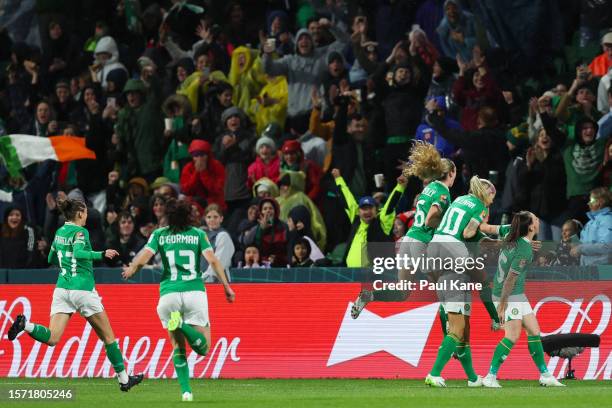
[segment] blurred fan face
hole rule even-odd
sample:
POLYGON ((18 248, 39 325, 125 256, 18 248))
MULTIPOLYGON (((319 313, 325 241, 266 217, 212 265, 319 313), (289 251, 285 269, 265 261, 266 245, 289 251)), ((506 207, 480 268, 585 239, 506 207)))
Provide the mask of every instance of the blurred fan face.
POLYGON ((394 82, 399 85, 403 85, 407 84, 410 80, 410 73, 409 69, 405 68, 397 68, 394 74, 394 82))
POLYGON ((256 247, 249 247, 247 248, 246 248, 244 256, 245 256, 245 262, 250 265, 250 264, 259 263, 260 256, 259 251, 256 247))
POLYGON ((296 164, 298 160, 298 152, 296 151, 291 151, 289 152, 283 153, 283 158, 286 164, 291 165, 296 164))
POLYGON ((548 135, 544 129, 542 129, 539 134, 537 144, 541 149, 546 150, 550 149, 552 140, 551 139, 548 135))
POLYGON ((475 88, 479 90, 483 88, 484 88, 484 82, 481 73, 478 71, 477 70, 474 74, 473 79, 473 84, 475 88))
POLYGON ((46 103, 41 103, 37 106, 36 115, 37 119, 39 123, 43 124, 47 124, 50 120, 50 108, 48 104, 46 103))
POLYGON ((365 138, 367 130, 367 121, 363 118, 359 120, 355 119, 351 120, 351 121, 347 129, 347 132, 352 135, 353 138, 358 141, 363 141, 365 138))
POLYGON ((265 161, 269 160, 272 156, 272 150, 270 146, 265 144, 261 145, 258 152, 261 159, 265 161))
POLYGON ((459 11, 457 7, 454 3, 448 3, 445 9, 445 13, 447 18, 449 22, 453 23, 457 21, 459 16, 459 11))
POLYGON ((227 129, 233 132, 237 131, 240 127, 241 122, 239 117, 237 116, 231 116, 226 122, 227 129))
POLYGON ((54 24, 49 30, 49 35, 52 40, 56 40, 60 38, 62 35, 62 29, 60 25, 58 24, 54 24))
POLYGON ((588 122, 584 124, 583 125, 581 131, 581 136, 584 143, 587 144, 592 143, 595 137, 595 128, 593 124, 588 122))
POLYGON ((199 71, 203 71, 205 67, 208 67, 209 65, 209 60, 207 55, 202 54, 202 55, 199 56, 196 61, 196 70, 199 71))
POLYGON ((124 236, 128 236, 132 234, 134 231, 134 224, 131 218, 129 217, 124 217, 126 218, 121 218, 119 222, 119 229, 120 235, 124 236))
POLYGON ((17 228, 20 224, 22 220, 22 216, 21 211, 14 209, 9 214, 7 219, 7 223, 10 228, 13 229, 17 228))
POLYGON ((210 211, 205 215, 205 220, 206 224, 209 229, 214 230, 219 229, 223 220, 223 217, 216 211, 210 211))
POLYGON ((178 81, 182 83, 187 77, 187 71, 182 67, 180 66, 178 67, 176 72, 178 81))
POLYGON ((56 94, 58 101, 62 104, 66 103, 69 99, 70 93, 69 89, 63 86, 56 89, 56 94))
POLYGON ((96 101, 96 99, 94 91, 91 89, 86 89, 83 94, 84 101, 86 105, 88 105, 96 101))
POLYGON ((310 22, 307 28, 313 39, 317 43, 320 38, 320 26, 318 21, 314 21, 310 22))
POLYGON ((233 93, 232 91, 228 89, 229 90, 225 90, 220 94, 218 96, 219 103, 224 107, 228 107, 232 106, 232 101, 233 93))
POLYGON ((294 254, 296 258, 300 261, 304 260, 306 258, 307 254, 307 249, 304 245, 298 244, 297 243, 294 247, 294 254))
POLYGON ((343 65, 341 61, 336 59, 331 62, 328 66, 329 69, 329 73, 334 77, 339 77, 342 73, 344 69, 343 65))
POLYGON ((273 218, 275 217, 275 209, 272 203, 268 202, 265 202, 262 207, 262 215, 266 216, 272 219, 273 218))
POLYGON ((156 218, 160 218, 164 216, 165 212, 165 205, 162 200, 156 199, 153 205, 153 212, 156 218))
POLYGON ((141 96, 140 92, 128 92, 126 96, 128 104, 131 108, 138 108, 141 104, 141 96))
POLYGON ((365 206, 359 208, 359 215, 362 221, 363 221, 368 224, 373 220, 376 214, 376 207, 372 206, 365 206))
MULTIPOLYGON (((310 54, 312 50, 313 46, 313 44, 311 38, 307 35, 301 35, 298 41, 298 50, 300 55, 303 55, 310 54)), ((314 34, 312 37, 315 38, 314 34)))

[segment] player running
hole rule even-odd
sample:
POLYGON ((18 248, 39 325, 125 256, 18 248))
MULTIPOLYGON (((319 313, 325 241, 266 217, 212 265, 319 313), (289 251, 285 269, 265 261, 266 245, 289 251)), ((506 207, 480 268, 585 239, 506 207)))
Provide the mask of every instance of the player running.
MULTIPOLYGON (((496 193, 495 187, 490 181, 473 176, 470 182, 469 194, 459 197, 453 202, 445 213, 428 247, 427 254, 429 259, 466 259, 471 258, 464 241, 473 237, 480 231, 486 234, 497 234, 500 226, 490 225, 484 222, 488 212, 488 208, 494 200, 496 193)), ((445 387, 445 381, 440 375, 442 370, 455 352, 468 378, 468 387, 482 387, 482 377, 475 374, 472 364, 471 351, 469 345, 469 319, 471 312, 471 291, 440 290, 437 294, 448 317, 448 333, 444 338, 432 369, 425 379, 425 384, 436 387, 445 387)), ((438 284, 447 281, 447 287, 451 288, 451 281, 466 283, 471 282, 468 274, 459 273, 452 270, 445 270, 438 280, 438 284)))
POLYGON ((501 388, 496 376, 500 367, 520 337, 521 329, 524 328, 528 337, 528 349, 533 360, 541 374, 539 381, 540 385, 560 387, 566 386, 556 379, 548 370, 545 362, 538 321, 525 294, 524 287, 527 267, 533 261, 533 253, 532 242, 539 229, 539 219, 533 214, 527 211, 522 211, 513 216, 510 231, 504 240, 505 246, 500 252, 497 269, 494 280, 493 299, 497 307, 500 318, 504 324, 505 336, 496 347, 491 363, 489 372, 483 380, 484 387, 501 388))
POLYGON ((59 267, 60 271, 51 306, 49 327, 29 322, 24 315, 18 315, 8 332, 8 340, 14 340, 21 331, 25 331, 35 340, 53 347, 59 342, 72 314, 77 311, 87 320, 105 346, 106 354, 116 373, 122 391, 128 391, 143 380, 143 375, 128 375, 125 369, 123 358, 100 297, 96 291, 93 273, 93 261, 116 257, 119 253, 111 248, 100 252, 92 251, 88 230, 84 228, 88 216, 86 204, 80 200, 66 199, 57 201, 58 208, 66 220, 65 224, 57 230, 47 261, 59 267))
MULTIPOLYGON (((412 149, 409 158, 409 164, 403 173, 406 177, 415 176, 427 184, 417 199, 415 216, 413 225, 402 240, 400 247, 400 254, 406 254, 410 257, 418 258, 426 253, 427 243, 432 239, 434 232, 450 203, 450 194, 449 189, 454 183, 456 175, 456 167, 451 160, 442 158, 437 150, 433 145, 423 142, 417 142, 412 149)), ((377 291, 363 290, 355 301, 351 311, 351 317, 355 320, 370 301, 385 301, 389 302, 406 300, 408 291, 395 290, 377 291)), ((399 269, 398 274, 398 281, 414 279, 415 272, 408 269, 399 269)))
POLYGON ((234 302, 235 295, 229 284, 222 265, 216 257, 204 231, 191 225, 191 208, 188 203, 171 198, 166 204, 166 213, 169 225, 154 231, 144 249, 137 255, 129 266, 124 268, 122 275, 124 279, 128 279, 141 269, 158 251, 162 255, 163 271, 160 284, 160 297, 157 308, 157 312, 163 327, 168 329, 170 341, 174 349, 173 360, 182 395, 182 401, 193 401, 193 396, 189 381, 189 368, 187 363, 185 342, 189 343, 193 351, 200 355, 205 356, 209 349, 211 338, 207 295, 199 267, 201 254, 213 269, 224 286, 227 302, 234 302))

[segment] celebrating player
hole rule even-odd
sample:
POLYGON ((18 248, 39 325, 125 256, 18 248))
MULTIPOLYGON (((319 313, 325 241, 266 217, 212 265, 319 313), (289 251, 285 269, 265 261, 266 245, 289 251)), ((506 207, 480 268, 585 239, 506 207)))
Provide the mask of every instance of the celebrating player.
MULTIPOLYGON (((488 210, 495 197, 496 191, 494 186, 490 181, 473 176, 470 182, 470 194, 459 197, 453 202, 445 213, 428 247, 427 253, 428 258, 451 259, 466 259, 470 257, 465 241, 475 236, 479 230, 486 234, 498 234, 499 226, 484 223, 488 210)), ((425 379, 425 384, 436 387, 445 387, 445 380, 439 375, 455 351, 468 378, 468 386, 473 387, 482 386, 482 378, 474 373, 469 342, 469 317, 471 313, 471 291, 439 290, 438 295, 448 317, 449 327, 448 332, 440 346, 436 360, 432 369, 425 379)), ((450 281, 470 282, 470 278, 467 274, 457 273, 452 270, 445 270, 437 282, 448 281, 447 287, 451 287, 450 281)))
POLYGON ((189 368, 187 363, 185 341, 189 343, 193 351, 202 356, 206 355, 210 345, 211 337, 208 310, 208 301, 200 269, 199 269, 201 254, 213 269, 224 286, 227 302, 234 302, 235 295, 229 284, 222 265, 216 257, 204 231, 191 225, 191 208, 188 203, 171 198, 166 204, 166 213, 169 225, 154 231, 146 245, 129 266, 124 268, 122 275, 127 280, 143 267, 158 251, 162 255, 163 271, 160 284, 160 297, 157 308, 157 312, 163 327, 168 329, 171 343, 174 349, 173 360, 181 390, 183 401, 193 401, 193 396, 189 381, 189 368))
POLYGON ((525 293, 524 286, 527 266, 533 261, 533 253, 532 242, 539 229, 539 219, 533 214, 527 211, 523 211, 514 215, 509 233, 504 240, 505 246, 500 253, 494 283, 493 299, 497 307, 500 318, 504 324, 505 336, 496 347, 492 360, 489 372, 482 382, 485 387, 497 388, 501 387, 496 377, 498 370, 521 335, 521 328, 525 328, 528 338, 528 346, 530 354, 541 374, 539 381, 541 385, 561 387, 566 385, 561 383, 549 372, 545 363, 539 325, 525 293))
MULTIPOLYGON (((411 151, 409 158, 409 164, 403 173, 405 177, 414 175, 427 184, 417 199, 414 224, 403 239, 400 248, 400 254, 406 254, 414 258, 421 257, 426 251, 427 243, 432 239, 434 232, 450 202, 450 195, 449 188, 453 185, 456 175, 456 167, 451 160, 441 158, 439 153, 433 145, 423 142, 417 142, 411 151)), ((352 307, 351 315, 355 320, 369 301, 404 301, 408 295, 407 291, 394 290, 376 291, 363 290, 352 307)), ((401 268, 398 272, 398 280, 408 280, 415 276, 413 271, 401 268)))
POLYGON ((121 391, 128 391, 143 380, 143 374, 132 376, 127 374, 124 365, 123 358, 100 297, 96 291, 93 273, 93 260, 101 260, 106 257, 111 259, 119 254, 111 248, 100 252, 92 251, 89 239, 89 233, 84 227, 88 216, 86 204, 80 200, 66 199, 57 201, 58 208, 66 220, 65 224, 57 231, 48 256, 48 262, 59 267, 61 271, 53 295, 49 328, 28 321, 24 315, 18 315, 8 332, 8 340, 14 340, 20 332, 25 330, 33 339, 54 347, 59 341, 73 313, 77 311, 87 320, 105 346, 106 354, 114 369, 120 384, 121 391))

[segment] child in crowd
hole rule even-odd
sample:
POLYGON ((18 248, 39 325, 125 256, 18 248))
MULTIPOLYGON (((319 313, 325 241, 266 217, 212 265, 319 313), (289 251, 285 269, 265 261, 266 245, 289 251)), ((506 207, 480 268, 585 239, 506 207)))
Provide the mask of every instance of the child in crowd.
POLYGON ((292 250, 292 260, 291 267, 309 267, 313 266, 314 262, 310 258, 311 246, 309 240, 303 237, 297 239, 294 243, 292 250))

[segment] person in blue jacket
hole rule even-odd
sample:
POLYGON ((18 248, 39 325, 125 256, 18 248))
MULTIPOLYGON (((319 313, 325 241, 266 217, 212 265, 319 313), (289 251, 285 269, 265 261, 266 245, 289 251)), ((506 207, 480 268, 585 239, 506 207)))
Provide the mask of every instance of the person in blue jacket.
POLYGON ((612 195, 610 191, 604 187, 599 187, 592 190, 590 194, 589 206, 590 210, 587 214, 589 220, 586 224, 580 235, 580 244, 572 249, 571 254, 576 257, 580 255, 580 263, 582 266, 597 265, 607 265, 612 264, 612 211, 611 207, 612 195))
MULTIPOLYGON (((451 157, 456 150, 455 146, 442 137, 431 125, 425 121, 419 125, 416 131, 415 139, 427 142, 435 146, 442 156, 447 158, 451 157)), ((435 100, 437 105, 436 109, 438 112, 438 116, 443 117, 447 128, 461 130, 461 125, 457 121, 452 119, 447 116, 447 108, 446 101, 444 96, 438 96, 431 98, 435 100)))

